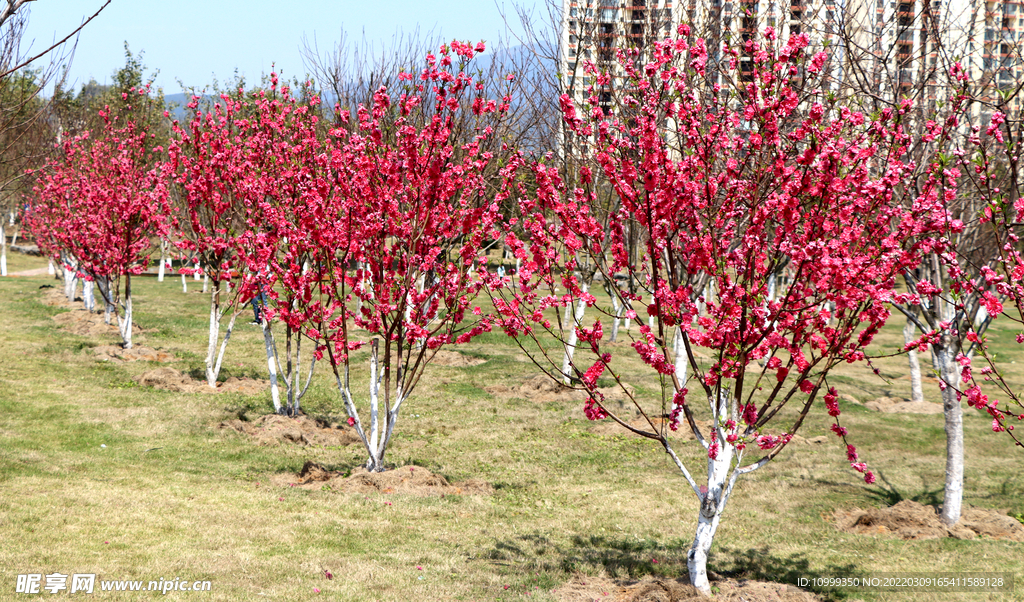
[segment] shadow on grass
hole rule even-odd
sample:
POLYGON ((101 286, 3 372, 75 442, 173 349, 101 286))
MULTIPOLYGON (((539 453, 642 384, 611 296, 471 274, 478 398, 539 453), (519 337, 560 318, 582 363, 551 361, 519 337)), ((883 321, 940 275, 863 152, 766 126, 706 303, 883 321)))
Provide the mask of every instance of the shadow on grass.
POLYGON ((929 490, 926 483, 923 483, 923 490, 915 495, 908 497, 901 492, 889 481, 881 470, 877 470, 881 484, 876 487, 869 490, 868 495, 873 499, 884 504, 887 508, 907 499, 926 505, 938 507, 941 503, 941 497, 945 488, 941 486, 936 489, 929 490))
POLYGON ((731 561, 729 568, 719 571, 721 575, 736 579, 744 579, 765 581, 796 586, 808 591, 814 592, 830 600, 844 600, 858 592, 852 590, 848 591, 832 587, 823 587, 815 585, 815 580, 830 579, 840 577, 863 577, 867 575, 853 563, 839 564, 829 564, 822 568, 812 568, 806 553, 795 553, 785 557, 773 555, 768 546, 744 550, 722 547, 718 555, 729 557, 731 561))
MULTIPOLYGON (((664 542, 649 538, 643 539, 591 535, 587 536, 575 535, 564 541, 554 541, 540 534, 527 534, 496 541, 493 547, 482 556, 493 563, 531 572, 560 573, 565 576, 581 573, 595 574, 602 571, 612 578, 634 580, 649 576, 661 578, 683 578, 687 576, 686 557, 691 542, 678 539, 664 542)), ((740 580, 757 580, 795 586, 818 594, 829 600, 845 600, 856 592, 824 587, 814 587, 814 581, 836 577, 856 577, 865 575, 854 563, 830 564, 813 568, 810 559, 804 552, 785 556, 773 555, 768 547, 746 549, 722 547, 713 551, 708 563, 709 570, 724 577, 740 580)))
MULTIPOLYGON (((880 483, 876 481, 876 486, 865 489, 861 486, 858 486, 859 493, 874 501, 881 507, 889 507, 905 500, 911 500, 926 505, 936 506, 941 505, 941 497, 943 493, 943 486, 929 490, 927 482, 923 482, 921 490, 915 494, 905 493, 896 488, 885 476, 881 471, 877 470, 880 483)), ((836 490, 849 490, 852 483, 818 478, 811 481, 820 486, 832 488, 836 490)))
POLYGON ((685 574, 686 551, 689 543, 680 540, 664 543, 651 539, 621 538, 592 535, 588 536, 574 535, 567 541, 554 541, 545 536, 537 534, 525 534, 512 538, 495 541, 493 548, 482 555, 495 563, 524 568, 534 571, 556 572, 569 575, 581 572, 594 573, 603 569, 608 575, 617 578, 637 579, 649 575, 664 577, 678 577, 685 574))

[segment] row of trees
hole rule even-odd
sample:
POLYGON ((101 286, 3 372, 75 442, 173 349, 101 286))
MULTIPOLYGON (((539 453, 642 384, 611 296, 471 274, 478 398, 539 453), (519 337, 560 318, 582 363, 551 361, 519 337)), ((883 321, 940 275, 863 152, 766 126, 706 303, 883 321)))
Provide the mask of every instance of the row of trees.
MULTIPOLYGON (((909 99, 870 112, 847 106, 829 90, 827 54, 810 50, 804 34, 780 41, 770 29, 715 61, 702 39, 683 25, 674 37, 618 54, 626 77, 613 112, 596 92, 610 77, 590 65, 582 108, 568 92, 559 97, 564 146, 580 152, 538 154, 499 135, 513 117, 515 76, 485 81, 469 67, 483 46, 451 42, 354 107, 322 108, 318 95, 281 85, 273 75, 266 89, 222 95, 212 107, 193 99, 188 124, 174 124, 164 149, 152 127, 132 115, 151 98, 144 87, 123 93, 121 108, 102 111, 103 131, 70 137, 39 177, 26 219, 44 250, 94 281, 120 321, 126 346, 131 344, 131 277, 148 265, 152 239, 164 237, 198 260, 212 281, 206 378, 214 385, 235 318, 221 337, 221 325, 233 305, 264 298, 263 327, 274 408, 294 415, 317 362, 328 361, 349 420, 366 446, 369 470, 380 470, 401 409, 436 350, 499 328, 516 338, 546 372, 589 392, 585 412, 590 419, 610 419, 663 447, 699 501, 698 528, 688 562, 693 585, 708 593, 707 554, 736 480, 776 459, 815 405, 830 414, 853 469, 874 478, 847 439, 830 370, 840 363, 859 361, 895 306, 926 332, 907 347, 931 347, 939 360, 948 425, 957 425, 961 393, 1008 431, 1006 410, 984 397, 964 345, 985 351, 972 299, 987 308, 989 319, 1003 313, 1002 302, 1020 308, 1020 264, 1015 229, 1022 208, 996 184, 1007 170, 1006 122, 996 117, 985 131, 965 125, 970 97, 957 87, 942 118, 920 123, 909 99), (662 385, 658 399, 637 397, 620 368, 635 352, 662 385), (597 380, 611 378, 648 422, 636 427, 605 404, 597 380), (707 454, 703 475, 674 451, 673 431, 690 429, 707 454), (627 355, 606 344, 605 324, 623 319, 639 322, 627 355), (511 275, 489 273, 483 251, 495 243, 509 249, 520 267, 511 275), (351 385, 354 351, 368 347, 369 390, 360 395, 351 385), (957 243, 980 227, 991 228, 999 244, 965 255, 957 243), (978 214, 962 202, 965 172, 975 176, 987 208, 978 214), (606 308, 589 289, 600 281, 614 303, 606 308), (490 296, 493 314, 473 306, 481 290, 490 296), (752 56, 751 70, 739 73, 739 52, 752 56), (559 340, 565 353, 550 356, 545 340, 559 340)), ((947 485, 944 517, 954 523, 960 515, 955 473, 947 485)))

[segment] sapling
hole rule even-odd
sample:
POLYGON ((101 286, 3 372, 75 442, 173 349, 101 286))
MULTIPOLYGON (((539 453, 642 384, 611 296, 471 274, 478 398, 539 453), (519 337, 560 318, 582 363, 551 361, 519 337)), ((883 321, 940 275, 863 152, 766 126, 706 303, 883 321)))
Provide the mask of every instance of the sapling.
MULTIPOLYGON (((184 127, 176 121, 172 127, 173 135, 169 144, 166 174, 173 184, 171 201, 166 218, 175 246, 192 256, 203 268, 203 292, 210 294, 209 325, 205 367, 206 381, 211 388, 216 386, 226 348, 241 309, 236 295, 225 302, 223 286, 235 273, 236 238, 245 228, 245 208, 239 188, 248 183, 254 174, 247 172, 246 128, 235 125, 239 111, 245 109, 243 99, 224 95, 207 113, 199 109, 199 97, 193 97, 188 106, 191 119, 184 127), (220 337, 221 322, 230 310, 230 316, 222 341, 220 337)), ((161 249, 167 244, 161 240, 161 249)))
MULTIPOLYGON (((153 153, 160 150, 147 148, 150 135, 135 124, 129 110, 116 117, 104 110, 99 113, 105 125, 100 136, 94 139, 87 133, 66 139, 60 146, 60 152, 39 172, 35 190, 36 200, 26 218, 37 239, 50 241, 45 247, 59 252, 65 274, 81 272, 95 280, 106 306, 116 308, 118 327, 125 349, 132 348, 132 276, 142 273, 148 265, 151 247, 150 236, 160 233, 159 215, 166 199, 166 187, 157 169, 153 167, 153 153)), ((145 96, 149 90, 141 89, 131 93, 145 96)))
MULTIPOLYGON (((725 71, 710 73, 708 49, 682 24, 676 37, 656 44, 642 61, 638 51, 619 51, 625 79, 616 83, 622 109, 611 116, 602 110, 598 93, 612 78, 588 65, 594 84, 585 110, 567 96, 562 97, 562 118, 594 155, 601 170, 581 169, 578 185, 568 186, 555 168, 544 161, 529 163, 528 179, 515 182, 520 218, 507 220, 506 242, 523 264, 513 279, 490 293, 501 324, 551 376, 560 373, 556 358, 545 355, 543 338, 558 333, 550 310, 583 300, 598 311, 595 298, 579 282, 580 257, 587 257, 606 281, 626 276, 637 289, 611 288, 638 327, 631 349, 657 377, 662 393, 654 400, 641 396, 629 384, 623 355, 607 345, 601 318, 577 326, 577 355, 569 366, 588 396, 583 413, 592 420, 611 419, 630 432, 658 442, 697 498, 697 528, 687 562, 691 584, 710 596, 706 560, 736 480, 776 459, 815 405, 823 406, 834 422, 831 430, 846 442, 836 388, 828 383, 829 370, 841 363, 857 361, 890 314, 889 303, 905 299, 896 292, 896 277, 914 266, 933 243, 925 234, 941 229, 949 181, 938 164, 913 165, 902 160, 909 140, 895 110, 868 115, 842 107, 818 87, 825 53, 806 56, 807 35, 796 35, 781 44, 771 28, 736 49, 725 46, 725 71), (675 431, 682 425, 703 448, 703 476, 676 453, 675 431), (605 229, 594 203, 603 178, 622 202, 605 229), (605 403, 598 379, 616 382, 638 419, 605 403), (902 184, 919 174, 922 194, 910 194, 902 184), (627 252, 627 237, 639 235, 640 253, 627 252), (671 361, 674 337, 686 367, 671 361), (776 282, 783 268, 790 277, 783 291, 776 282), (740 53, 751 61, 741 73, 740 53)), ((852 445, 845 445, 847 459, 869 484, 875 479, 852 445)))
POLYGON ((465 343, 490 329, 488 319, 471 305, 487 272, 483 243, 497 238, 498 198, 489 185, 489 172, 497 171, 493 155, 485 149, 493 118, 506 112, 509 98, 487 99, 467 69, 470 59, 484 47, 453 42, 426 56, 426 66, 419 74, 401 73, 402 90, 376 89, 372 105, 358 107, 354 114, 336 107, 335 127, 324 141, 316 137, 313 116, 294 104, 267 99, 260 115, 283 127, 269 128, 278 134, 261 157, 285 156, 275 188, 265 188, 254 214, 261 222, 253 225, 251 273, 271 272, 264 284, 274 317, 315 343, 314 357, 328 360, 346 413, 368 452, 367 471, 385 471, 385 457, 401 410, 436 352, 446 345, 465 343), (368 364, 369 392, 360 396, 352 384, 351 369, 368 364), (468 140, 452 125, 471 115, 468 140))

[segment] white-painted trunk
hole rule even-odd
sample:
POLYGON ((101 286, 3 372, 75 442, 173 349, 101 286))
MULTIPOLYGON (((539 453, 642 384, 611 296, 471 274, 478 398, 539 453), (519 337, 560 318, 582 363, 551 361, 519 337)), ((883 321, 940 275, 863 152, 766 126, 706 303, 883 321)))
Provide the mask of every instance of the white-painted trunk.
POLYGON ((56 270, 54 265, 52 259, 48 261, 48 275, 56 275, 56 270))
POLYGON ((770 329, 772 321, 770 314, 770 304, 775 301, 777 292, 777 277, 775 273, 769 275, 767 287, 767 297, 765 303, 766 316, 765 319, 765 327, 770 329))
POLYGON ((165 277, 166 265, 166 258, 167 242, 161 239, 160 244, 160 257, 158 271, 158 282, 163 282, 165 277))
MULTIPOLYGON (((917 351, 912 348, 908 353, 909 373, 911 384, 911 402, 923 402, 923 393, 921 369, 917 351)), ((908 316, 903 331, 905 346, 915 339, 916 329, 915 323, 908 316)))
MULTIPOLYGON (((563 382, 568 386, 571 382, 573 374, 571 370, 571 366, 578 339, 577 332, 577 326, 581 324, 584 318, 586 306, 585 300, 581 298, 577 301, 574 311, 570 312, 566 307, 566 315, 571 313, 572 321, 568 326, 568 338, 565 345, 562 368, 563 382)), ((581 288, 582 293, 586 294, 589 288, 589 284, 584 284, 581 288)))
POLYGON ((975 318, 974 322, 974 326, 975 330, 980 330, 988 319, 989 315, 987 309, 984 305, 979 305, 975 318))
POLYGON ((101 297, 104 302, 104 324, 111 325, 111 317, 115 312, 114 299, 112 298, 109 284, 109 280, 105 277, 95 277, 95 283, 96 289, 100 291, 101 297))
POLYGON ((233 328, 236 320, 241 311, 238 311, 233 314, 227 327, 223 341, 221 343, 219 352, 217 356, 214 368, 214 378, 215 382, 220 370, 228 342, 233 332, 233 328))
POLYGON ((940 515, 942 522, 948 526, 953 526, 960 519, 963 493, 964 457, 963 418, 961 404, 954 389, 959 380, 959 373, 955 359, 959 350, 957 340, 952 335, 943 334, 939 343, 932 346, 933 354, 942 367, 939 375, 945 383, 951 383, 942 390, 945 423, 944 425, 947 442, 946 449, 947 454, 943 503, 940 515))
POLYGON ((613 323, 610 336, 609 341, 613 343, 617 341, 617 337, 624 306, 619 300, 618 295, 613 295, 612 299, 614 316, 613 323))
POLYGON ((219 302, 219 283, 216 283, 211 294, 209 319, 208 348, 205 362, 207 383, 211 388, 216 388, 218 374, 219 374, 219 358, 217 358, 217 348, 219 340, 219 328, 222 315, 219 302))
POLYGON ((735 475, 727 487, 735 448, 725 441, 719 441, 721 447, 715 459, 708 458, 707 490, 702 499, 698 517, 698 523, 693 543, 687 555, 687 566, 691 584, 706 596, 712 596, 707 573, 707 562, 710 549, 728 499, 731 487, 735 482, 735 475))
POLYGON ((73 302, 76 296, 77 286, 77 277, 72 269, 66 267, 63 272, 64 274, 64 282, 65 294, 69 302, 73 302))
POLYGON ((186 275, 183 272, 181 275, 181 279, 182 283, 183 293, 187 293, 188 292, 188 288, 186 275))
POLYGON ((83 285, 83 303, 86 310, 87 311, 91 312, 95 310, 95 299, 94 292, 95 282, 91 279, 86 279, 83 285))
POLYGON ((685 344, 683 338, 683 330, 681 326, 676 328, 676 331, 673 344, 674 364, 675 375, 681 387, 685 387, 687 377, 688 355, 685 348, 685 344))
POLYGON ((369 397, 371 416, 369 443, 369 449, 370 457, 367 466, 367 471, 374 472, 377 465, 376 451, 378 447, 379 433, 379 393, 381 381, 379 375, 378 340, 374 338, 371 342, 370 373, 369 397))
POLYGON ((73 303, 76 296, 78 279, 77 274, 77 263, 73 257, 68 252, 61 251, 61 272, 64 282, 64 292, 69 303, 73 303))
POLYGON ((122 337, 124 349, 132 349, 132 333, 133 307, 131 289, 130 275, 126 275, 125 292, 123 307, 124 311, 117 316, 119 331, 122 337))
POLYGON ((5 277, 8 275, 7 264, 7 250, 6 233, 2 221, 0 221, 0 277, 5 277))
POLYGON ((262 326, 268 365, 269 375, 271 383, 271 393, 273 405, 276 413, 281 414, 282 410, 276 365, 276 355, 275 346, 270 328, 270 324, 266 317, 265 313, 262 314, 262 326))

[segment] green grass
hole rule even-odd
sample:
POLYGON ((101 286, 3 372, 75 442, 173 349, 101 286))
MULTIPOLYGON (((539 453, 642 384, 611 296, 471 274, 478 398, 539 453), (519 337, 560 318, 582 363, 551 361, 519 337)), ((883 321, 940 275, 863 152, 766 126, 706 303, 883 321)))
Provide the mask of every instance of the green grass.
MULTIPOLYGON (((168 599, 241 600, 555 600, 552 590, 579 574, 629 578, 683 575, 698 503, 663 452, 649 442, 623 434, 596 434, 577 403, 536 402, 485 390, 491 385, 517 386, 536 372, 515 346, 496 332, 480 338, 461 351, 489 361, 471 368, 433 366, 403 410, 388 458, 393 465, 421 465, 452 480, 481 479, 495 487, 491 496, 361 495, 270 486, 274 474, 298 471, 307 459, 344 471, 360 465, 365 453, 356 446, 340 449, 259 446, 243 436, 216 428, 221 419, 257 417, 270 409, 269 396, 181 394, 134 385, 134 378, 155 365, 97 363, 91 348, 118 341, 67 335, 49 318, 60 311, 42 304, 40 286, 60 284, 44 276, 0 279, 0 298, 6 311, 0 335, 6 353, 0 369, 0 515, 4 534, 0 562, 5 567, 0 600, 18 600, 13 584, 17 573, 98 573, 102 579, 157 580, 162 577, 213 581, 211 593, 168 593, 168 599)), ((792 445, 773 463, 739 482, 717 535, 709 568, 723 574, 793 583, 797 577, 882 572, 1004 570, 1024 577, 1020 544, 985 539, 914 541, 840 533, 828 520, 834 510, 887 505, 904 498, 935 504, 942 498, 944 447, 941 416, 881 415, 846 403, 843 417, 852 441, 883 480, 869 487, 850 469, 834 436, 824 445, 792 445)), ((185 295, 178 280, 137 279, 136 321, 146 330, 136 342, 175 354, 173 367, 187 372, 201 368, 205 342, 206 299, 193 282, 185 295)), ((1018 477, 1022 454, 989 428, 987 419, 970 410, 966 416, 966 504, 1024 514, 1024 482, 1018 477)), ((862 401, 885 395, 907 396, 901 359, 878 360, 885 381, 859 366, 845 367, 829 380, 862 401)), ((260 375, 265 366, 259 329, 239 323, 225 358, 225 377, 260 375)), ((320 370, 304 403, 309 413, 338 420, 344 414, 326 370, 320 370)), ((888 595, 839 590, 823 594, 838 600, 981 600, 1006 598, 952 594, 888 595)), ((641 396, 654 397, 658 383, 636 365, 630 368, 641 396)), ((808 438, 828 432, 827 414, 815 411, 800 433, 808 438)), ((1015 352, 1012 335, 996 331, 993 346, 1003 358, 1015 352)), ((681 441, 677 451, 695 467, 703 452, 681 441)), ((900 344, 896 325, 877 337, 881 349, 900 344)), ((40 260, 13 255, 19 270, 46 265, 40 260)), ((937 388, 926 383, 926 395, 937 401, 937 388)), ((103 599, 138 599, 108 592, 103 599)))

